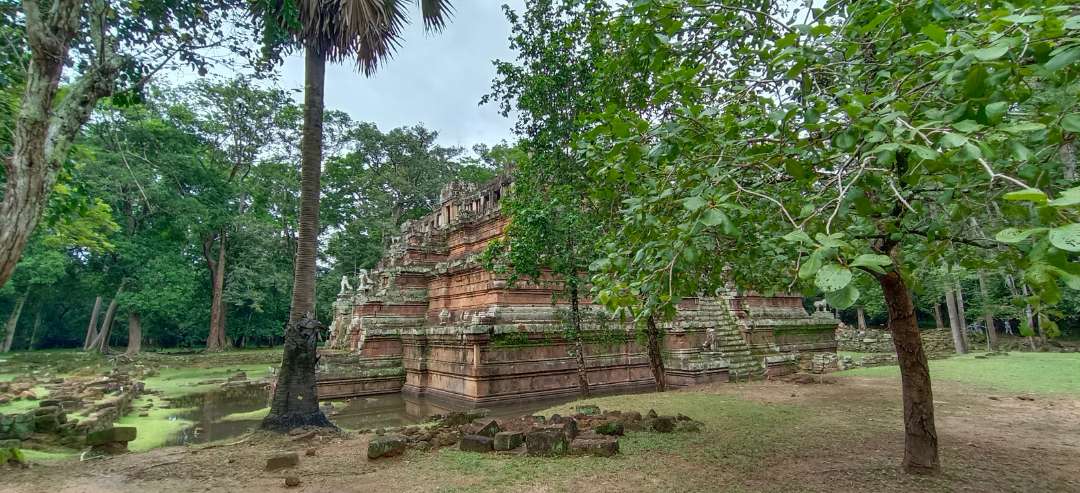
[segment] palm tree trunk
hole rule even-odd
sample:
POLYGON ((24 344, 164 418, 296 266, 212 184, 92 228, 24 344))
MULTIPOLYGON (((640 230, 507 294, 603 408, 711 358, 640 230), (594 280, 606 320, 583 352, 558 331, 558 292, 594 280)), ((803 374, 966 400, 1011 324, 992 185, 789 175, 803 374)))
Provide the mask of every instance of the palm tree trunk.
POLYGON ((317 238, 319 231, 319 202, 324 101, 325 61, 323 54, 308 47, 305 53, 305 83, 304 126, 301 147, 301 187, 298 242, 294 268, 294 281, 289 320, 285 332, 285 346, 269 412, 260 425, 264 429, 282 432, 305 426, 334 427, 319 408, 316 389, 317 343, 324 327, 315 319, 314 309, 317 238))
POLYGON ((922 343, 911 296, 900 274, 894 270, 877 278, 882 288, 889 315, 889 325, 892 329, 894 346, 896 351, 901 372, 905 430, 905 451, 903 465, 908 472, 915 473, 933 472, 939 469, 938 444, 935 425, 933 397, 927 359, 922 343))
POLYGON ((4 353, 9 352, 13 341, 14 334, 24 306, 29 294, 29 289, 27 289, 17 299, 12 312, 9 317, 5 325, 5 337, 0 346, 0 352, 4 353))

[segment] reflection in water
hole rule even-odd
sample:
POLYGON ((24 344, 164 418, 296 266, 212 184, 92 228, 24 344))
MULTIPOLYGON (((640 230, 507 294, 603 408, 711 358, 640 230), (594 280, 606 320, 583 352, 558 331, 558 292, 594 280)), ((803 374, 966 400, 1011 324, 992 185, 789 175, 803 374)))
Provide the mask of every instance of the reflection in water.
MULTIPOLYGON (((488 404, 479 406, 468 402, 440 399, 424 396, 411 396, 396 393, 359 397, 339 402, 347 403, 330 419, 336 424, 347 429, 371 429, 401 426, 420 423, 434 415, 482 407, 489 410, 492 417, 514 416, 526 414, 574 400, 576 396, 568 396, 539 400, 510 401, 504 404, 488 404)), ((223 417, 232 414, 252 412, 269 406, 270 396, 266 387, 252 386, 195 395, 172 401, 172 408, 193 408, 193 410, 179 413, 173 418, 187 419, 195 423, 192 427, 186 429, 169 441, 169 445, 215 441, 241 435, 255 428, 260 419, 221 421, 223 417)))

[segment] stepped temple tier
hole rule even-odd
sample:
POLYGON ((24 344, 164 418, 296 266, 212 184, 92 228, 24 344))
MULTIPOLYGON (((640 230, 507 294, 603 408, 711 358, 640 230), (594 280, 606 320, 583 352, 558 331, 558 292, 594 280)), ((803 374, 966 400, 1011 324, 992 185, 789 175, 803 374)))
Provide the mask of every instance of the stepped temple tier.
MULTIPOLYGON (((398 392, 453 398, 482 403, 577 393, 576 360, 571 353, 572 343, 563 337, 568 307, 553 301, 554 282, 507 282, 506 277, 485 270, 477 260, 489 241, 502 235, 509 218, 500 213, 500 200, 510 191, 510 178, 504 176, 482 186, 454 182, 442 189, 439 209, 419 220, 407 221, 376 268, 342 280, 342 288, 335 303, 328 347, 321 351, 319 387, 320 399, 398 392)), ((837 319, 823 309, 809 315, 800 296, 773 296, 721 293, 717 296, 683 300, 676 318, 667 325, 663 346, 667 383, 673 386, 751 378, 835 365, 837 319)), ((610 322, 600 308, 586 304, 588 326, 585 336, 589 384, 594 391, 649 388, 653 383, 643 345, 638 343, 633 325, 610 322)))

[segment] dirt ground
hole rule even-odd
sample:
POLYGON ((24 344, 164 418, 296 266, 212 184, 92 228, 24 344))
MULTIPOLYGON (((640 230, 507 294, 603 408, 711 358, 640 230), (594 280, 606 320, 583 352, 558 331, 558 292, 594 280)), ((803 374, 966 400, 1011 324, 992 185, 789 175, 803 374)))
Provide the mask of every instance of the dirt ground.
POLYGON ((892 379, 843 377, 830 384, 799 384, 780 382, 708 385, 625 400, 630 396, 597 398, 602 407, 632 410, 618 403, 646 405, 668 412, 685 409, 706 421, 706 432, 689 436, 632 433, 623 439, 622 453, 614 458, 531 458, 502 454, 474 454, 445 449, 368 462, 365 456, 367 435, 319 438, 303 443, 262 435, 209 446, 174 447, 86 462, 74 460, 36 464, 28 469, 0 469, 0 491, 33 493, 301 491, 305 492, 420 491, 563 491, 586 492, 643 491, 1080 491, 1080 399, 1075 397, 983 392, 960 383, 935 382, 937 423, 943 468, 940 474, 927 477, 908 476, 898 468, 903 442, 898 381, 892 379), (300 450, 301 466, 284 472, 263 472, 266 457, 280 450, 300 450), (283 477, 292 475, 301 479, 300 487, 286 489, 283 477), (307 448, 315 448, 315 457, 303 456, 307 448))

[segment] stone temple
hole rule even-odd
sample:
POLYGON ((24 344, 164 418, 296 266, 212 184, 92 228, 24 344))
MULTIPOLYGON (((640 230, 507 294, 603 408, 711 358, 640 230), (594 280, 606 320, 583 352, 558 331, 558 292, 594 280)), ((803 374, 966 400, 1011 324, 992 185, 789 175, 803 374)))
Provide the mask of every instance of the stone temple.
MULTIPOLYGON (((319 393, 321 399, 401 392, 486 404, 577 393, 576 359, 571 353, 572 343, 563 337, 568 318, 566 301, 554 299, 555 281, 508 283, 507 276, 486 271, 477 259, 490 241, 501 236, 510 218, 500 213, 500 201, 511 189, 510 177, 502 176, 482 186, 460 183, 448 184, 441 192, 440 207, 421 219, 406 222, 375 269, 342 280, 342 289, 335 303, 329 346, 321 351, 319 393)), ((683 300, 675 319, 664 326, 663 353, 668 386, 756 378, 835 364, 837 320, 826 311, 806 312, 801 296, 762 296, 751 294, 723 293, 718 296, 683 300)), ((588 313, 585 350, 590 386, 595 392, 649 388, 653 383, 643 346, 633 325, 610 321, 599 307, 583 304, 588 313)))

